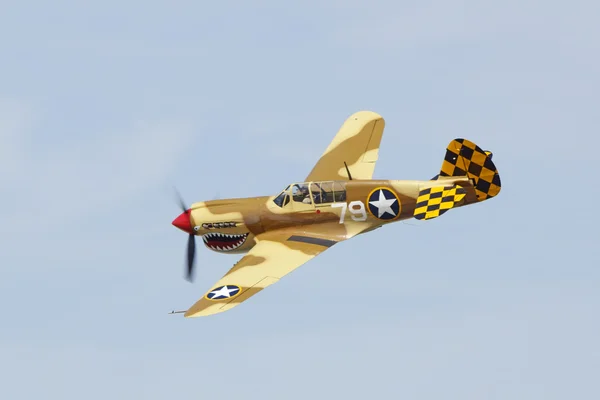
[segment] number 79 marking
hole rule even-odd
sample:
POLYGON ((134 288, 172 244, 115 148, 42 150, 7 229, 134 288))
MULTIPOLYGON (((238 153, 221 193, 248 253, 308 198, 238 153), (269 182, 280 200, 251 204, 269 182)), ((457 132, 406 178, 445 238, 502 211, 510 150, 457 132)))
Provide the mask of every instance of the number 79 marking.
POLYGON ((342 208, 339 223, 342 224, 344 223, 347 208, 350 211, 352 220, 359 222, 367 220, 367 216, 364 204, 362 201, 353 201, 348 204, 346 203, 333 203, 331 207, 336 208, 342 208), (354 208, 358 205, 358 209, 354 208))

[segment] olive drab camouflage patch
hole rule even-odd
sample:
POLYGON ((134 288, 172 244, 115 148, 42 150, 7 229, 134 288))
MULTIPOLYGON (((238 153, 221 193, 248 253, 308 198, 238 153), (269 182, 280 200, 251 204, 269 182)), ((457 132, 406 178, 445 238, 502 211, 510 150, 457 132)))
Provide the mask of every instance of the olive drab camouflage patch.
POLYGON ((182 201, 182 214, 171 223, 188 234, 187 276, 189 280, 195 265, 195 237, 199 235, 208 249, 221 253, 243 254, 242 258, 195 303, 184 313, 184 317, 199 317, 223 312, 239 305, 336 244, 390 223, 412 218, 426 220, 438 217, 451 209, 483 201, 497 195, 500 190, 500 179, 491 154, 466 139, 455 139, 448 145, 440 174, 429 180, 384 180, 372 179, 385 124, 381 115, 370 111, 360 111, 350 116, 341 127, 304 182, 289 183, 281 192, 267 196, 197 202, 186 208, 182 201))

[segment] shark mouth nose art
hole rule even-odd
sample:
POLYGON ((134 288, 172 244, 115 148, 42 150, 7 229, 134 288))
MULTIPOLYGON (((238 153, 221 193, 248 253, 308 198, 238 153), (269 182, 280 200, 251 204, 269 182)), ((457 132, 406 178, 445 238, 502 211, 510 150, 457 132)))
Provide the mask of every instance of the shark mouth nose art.
POLYGON ((248 233, 242 234, 235 234, 213 233, 210 233, 203 235, 203 240, 206 246, 213 250, 222 251, 231 251, 239 247, 244 244, 248 236, 248 233))

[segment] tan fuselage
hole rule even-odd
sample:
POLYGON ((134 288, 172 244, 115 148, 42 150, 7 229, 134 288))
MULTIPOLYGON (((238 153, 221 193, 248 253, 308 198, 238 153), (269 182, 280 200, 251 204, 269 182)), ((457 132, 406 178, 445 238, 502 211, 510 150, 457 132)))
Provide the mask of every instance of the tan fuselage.
MULTIPOLYGON (((345 239, 357 231, 366 232, 388 223, 413 218, 417 198, 421 190, 442 184, 452 185, 458 183, 467 190, 467 195, 456 207, 472 203, 477 201, 471 182, 467 177, 446 177, 439 180, 428 181, 394 180, 354 180, 341 182, 345 188, 343 199, 332 201, 320 201, 314 198, 320 194, 312 189, 308 200, 302 202, 291 199, 283 206, 276 204, 274 200, 277 196, 270 196, 206 201, 193 204, 191 208, 191 218, 194 234, 201 236, 206 246, 210 249, 218 252, 235 254, 248 252, 256 243, 255 236, 264 232, 288 227, 328 223, 334 228, 328 230, 329 236, 345 239)), ((312 182, 302 183, 311 186, 312 182)), ((320 182, 314 185, 324 184, 320 182)))

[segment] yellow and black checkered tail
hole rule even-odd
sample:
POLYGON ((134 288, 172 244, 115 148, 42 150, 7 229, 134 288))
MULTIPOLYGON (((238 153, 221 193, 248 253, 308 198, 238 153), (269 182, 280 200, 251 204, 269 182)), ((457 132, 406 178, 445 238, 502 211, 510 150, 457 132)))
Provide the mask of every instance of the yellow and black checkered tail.
POLYGON ((441 169, 440 174, 434 178, 448 176, 452 177, 465 176, 472 180, 478 201, 483 201, 499 194, 501 187, 501 181, 496 167, 492 161, 492 153, 484 150, 472 142, 466 139, 459 138, 454 140, 447 146, 445 157, 441 169))
POLYGON ((417 219, 424 220, 435 218, 443 214, 460 202, 467 195, 467 191, 465 188, 455 185, 450 186, 438 186, 421 190, 418 197, 413 216, 417 219))

